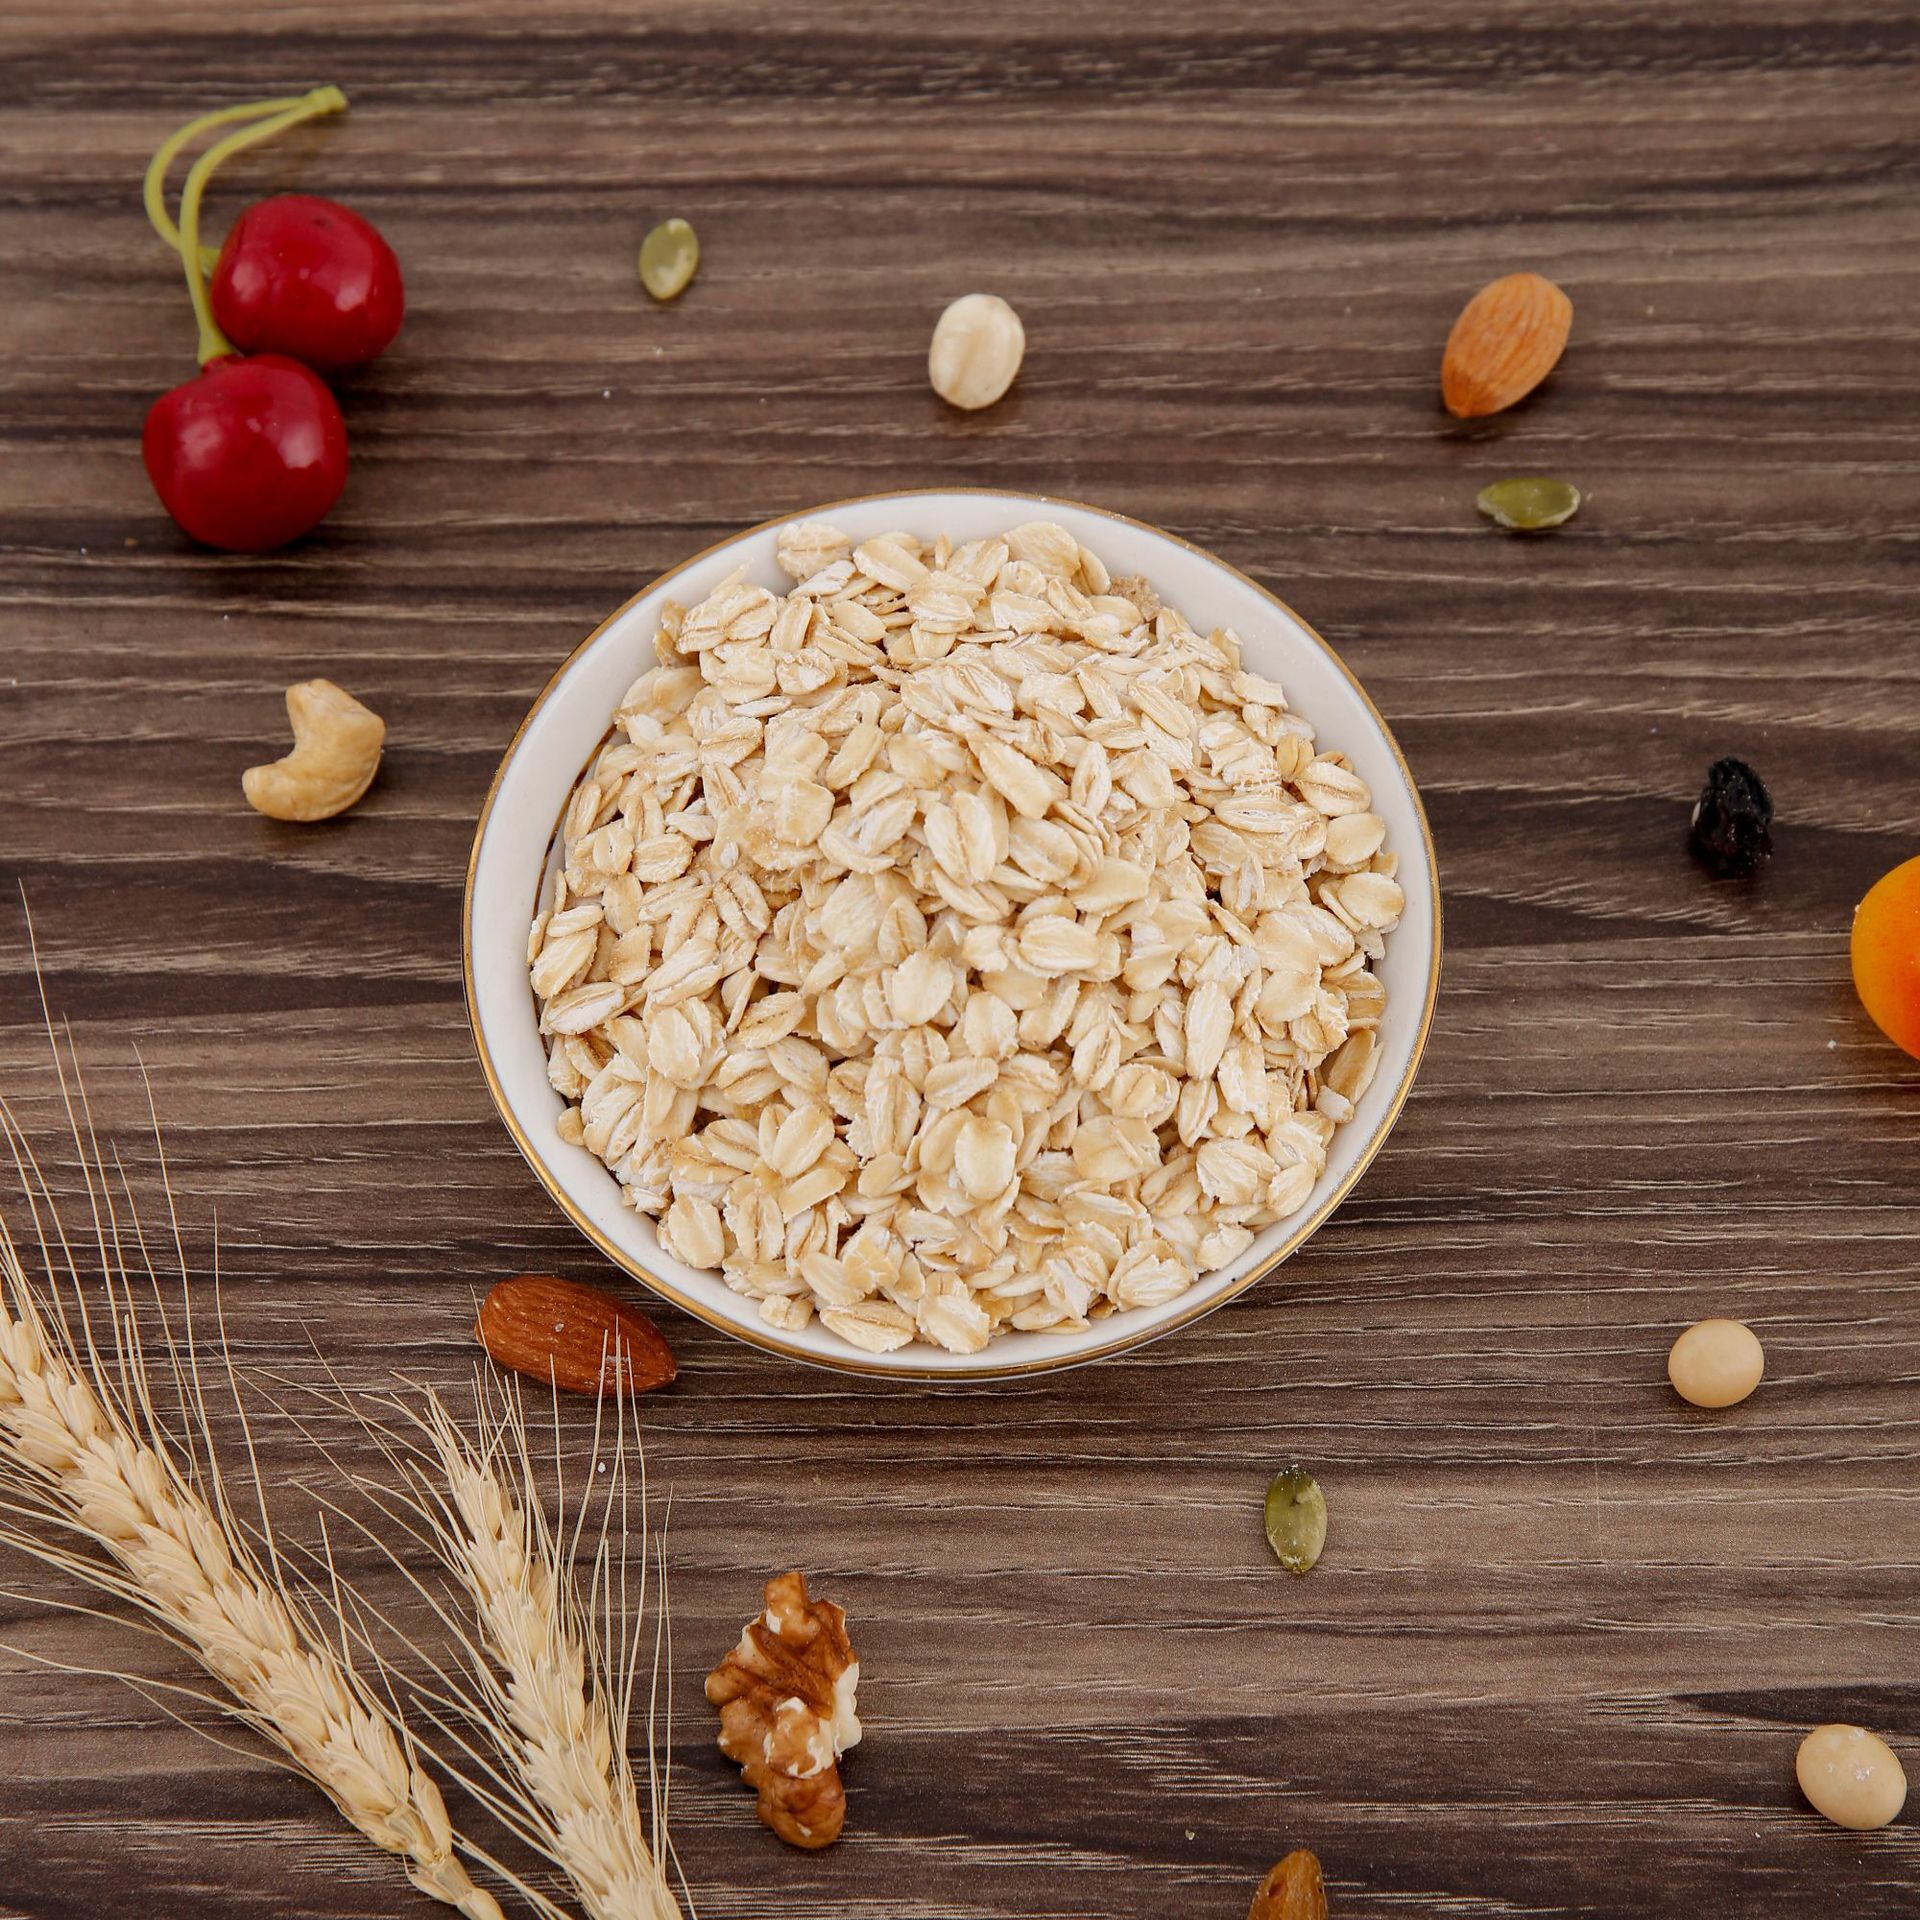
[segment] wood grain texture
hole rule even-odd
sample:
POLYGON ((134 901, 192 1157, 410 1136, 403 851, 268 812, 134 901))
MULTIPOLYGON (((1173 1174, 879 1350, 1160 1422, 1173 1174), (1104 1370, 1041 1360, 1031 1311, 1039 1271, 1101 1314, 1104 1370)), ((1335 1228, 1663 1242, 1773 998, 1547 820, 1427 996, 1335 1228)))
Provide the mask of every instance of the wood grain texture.
MULTIPOLYGON (((1297 1843, 1320 1852, 1340 1918, 1912 1914, 1920 1894, 1920 1828, 1845 1837, 1798 1803, 1791 1754, 1813 1722, 1858 1718, 1920 1760, 1920 1071, 1868 1028, 1847 987, 1845 929, 1864 886, 1920 846, 1913 586, 1920 543, 1920 19, 1904 0, 1721 0, 1684 10, 1601 0, 1357 0, 1336 10, 1203 0, 1179 8, 850 4, 168 6, 13 0, 0 40, 0 879, 32 896, 52 1004, 74 1022, 102 1110, 146 1177, 135 1049, 149 1068, 197 1252, 218 1238, 242 1362, 313 1378, 308 1329, 348 1381, 464 1380, 476 1290, 514 1269, 607 1277, 513 1154, 470 1053, 457 979, 460 887, 473 816, 511 730, 564 651, 655 571, 761 517, 861 491, 970 481, 1062 493, 1164 524, 1272 584, 1340 647, 1398 731, 1432 811, 1448 908, 1449 961, 1431 1053, 1394 1140, 1332 1225, 1252 1296, 1145 1354, 1028 1386, 942 1394, 800 1373, 661 1309, 684 1372, 649 1415, 656 1483, 673 1487, 676 1832, 703 1916, 1084 1920, 1240 1915, 1265 1866, 1297 1843), (411 312, 398 348, 345 392, 356 466, 342 507, 311 541, 261 561, 191 551, 155 508, 135 451, 144 406, 188 369, 186 303, 138 213, 138 173, 162 134, 205 104, 339 81, 355 112, 237 166, 215 212, 272 187, 331 191, 378 219, 406 262, 411 312), (792 1561, 848 1608, 867 1674, 846 1841, 817 1859, 780 1850, 715 1751, 698 1684, 773 1570, 792 1561), (354 815, 321 829, 277 828, 240 805, 238 770, 280 749, 283 686, 323 671, 388 718, 388 767, 354 815), (1462 428, 1438 407, 1439 344, 1467 293, 1523 265, 1571 291, 1574 345, 1548 386, 1513 414, 1462 428), (980 285, 1023 312, 1031 351, 1003 405, 958 418, 925 388, 924 345, 941 305, 980 285), (1705 764, 1731 750, 1763 769, 1781 810, 1774 867, 1750 887, 1706 882, 1681 847, 1705 764), (1748 1318, 1768 1342, 1767 1385, 1730 1415, 1693 1414, 1663 1382, 1672 1333, 1709 1310, 1748 1318), (1259 1535, 1266 1478, 1297 1457, 1329 1488, 1332 1542, 1309 1580, 1278 1575, 1259 1535), (1477 487, 1513 470, 1565 474, 1589 493, 1579 520, 1537 543, 1496 536, 1472 512, 1477 487), (668 312, 634 286, 638 236, 671 212, 700 230, 701 277, 668 312)), ((200 1741, 118 1684, 38 1670, 25 1656, 178 1665, 106 1627, 1 1602, 0 1914, 396 1920, 430 1910, 296 1781, 200 1741)), ((57 1123, 18 914, 0 907, 0 1087, 42 1136, 57 1123)), ((269 1419, 268 1471, 297 1524, 325 1469, 269 1419)))

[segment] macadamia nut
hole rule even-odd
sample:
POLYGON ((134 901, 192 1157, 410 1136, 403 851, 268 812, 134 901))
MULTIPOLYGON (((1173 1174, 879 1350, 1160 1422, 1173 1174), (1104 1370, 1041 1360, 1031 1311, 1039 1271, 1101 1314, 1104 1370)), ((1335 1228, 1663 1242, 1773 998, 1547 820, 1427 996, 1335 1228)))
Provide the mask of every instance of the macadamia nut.
POLYGON ((999 400, 1009 388, 1022 364, 1025 342, 1024 329, 1017 313, 999 296, 973 293, 957 299, 945 309, 935 327, 929 354, 929 377, 934 390, 950 404, 969 411, 984 408, 999 400))

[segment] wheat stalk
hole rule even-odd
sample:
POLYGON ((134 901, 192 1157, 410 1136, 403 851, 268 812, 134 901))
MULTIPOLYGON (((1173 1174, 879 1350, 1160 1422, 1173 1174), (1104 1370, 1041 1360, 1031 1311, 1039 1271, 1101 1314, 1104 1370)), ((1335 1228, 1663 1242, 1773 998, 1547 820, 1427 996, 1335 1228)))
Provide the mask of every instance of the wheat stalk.
MULTIPOLYGON (((566 1874, 590 1920, 681 1920, 681 1909, 650 1838, 626 1741, 639 1667, 639 1626, 648 1609, 645 1560, 636 1596, 627 1592, 628 1454, 623 1425, 606 1460, 597 1426, 589 1473, 604 1475, 600 1525, 583 1596, 573 1574, 591 1503, 581 1500, 571 1534, 546 1520, 518 1390, 483 1379, 478 1385, 475 1432, 466 1432, 431 1388, 389 1404, 408 1432, 371 1421, 362 1403, 351 1406, 400 1468, 397 1488, 360 1483, 390 1520, 435 1555, 450 1576, 465 1616, 415 1581, 466 1658, 463 1676, 433 1665, 437 1690, 412 1683, 433 1723, 450 1735, 477 1771, 455 1774, 501 1818, 566 1874)), ((652 1834, 665 1834, 668 1790, 655 1753, 650 1705, 648 1784, 652 1834)), ((663 1598, 652 1673, 657 1698, 666 1621, 663 1598)), ((383 1532, 362 1528, 400 1566, 383 1532)))
MULTIPOLYGON (((12 1154, 46 1276, 31 1278, 19 1246, 0 1217, 0 1540, 133 1606, 148 1624, 189 1651, 225 1690, 227 1710, 266 1739, 373 1843, 401 1859, 414 1886, 473 1920, 502 1920, 501 1909, 465 1872, 445 1805, 394 1707, 383 1699, 287 1584, 262 1501, 258 1528, 238 1520, 221 1477, 190 1337, 185 1362, 168 1326, 165 1347, 191 1436, 185 1445, 169 1433, 155 1406, 131 1290, 140 1270, 160 1301, 158 1278, 128 1192, 129 1220, 123 1227, 81 1088, 78 1112, 55 1041, 60 1092, 85 1183, 91 1233, 112 1316, 111 1350, 102 1353, 81 1289, 81 1261, 26 1137, 0 1100, 0 1132, 12 1154)), ((185 1262, 168 1184, 169 1216, 184 1278, 185 1262)))

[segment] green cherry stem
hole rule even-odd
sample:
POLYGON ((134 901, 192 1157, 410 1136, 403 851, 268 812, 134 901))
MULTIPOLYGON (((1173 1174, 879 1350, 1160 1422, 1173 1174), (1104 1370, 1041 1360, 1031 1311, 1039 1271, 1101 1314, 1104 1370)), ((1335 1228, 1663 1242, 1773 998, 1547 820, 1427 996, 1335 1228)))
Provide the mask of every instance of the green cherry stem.
POLYGON ((285 110, 252 122, 213 145, 194 162, 183 188, 177 241, 199 330, 198 358, 201 365, 236 351, 217 326, 212 313, 199 234, 202 198, 213 173, 232 155, 306 121, 345 110, 348 99, 336 86, 317 88, 285 110))
POLYGON ((210 130, 239 121, 251 121, 275 116, 300 105, 305 96, 241 104, 204 114, 182 126, 154 154, 143 181, 143 201, 148 217, 160 239, 172 251, 179 251, 180 234, 165 205, 165 183, 167 174, 180 152, 210 130))

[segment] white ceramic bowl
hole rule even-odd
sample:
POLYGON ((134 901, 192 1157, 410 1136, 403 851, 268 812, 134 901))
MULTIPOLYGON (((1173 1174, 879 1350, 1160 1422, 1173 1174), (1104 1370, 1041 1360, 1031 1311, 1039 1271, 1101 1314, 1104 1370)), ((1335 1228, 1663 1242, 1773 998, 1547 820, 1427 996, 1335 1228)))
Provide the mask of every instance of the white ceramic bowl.
POLYGON ((652 660, 659 605, 670 597, 690 606, 737 565, 768 586, 786 586, 774 561, 777 520, 718 544, 662 576, 603 623, 561 665, 512 741, 479 817, 467 883, 463 959, 471 1019, 482 1067, 509 1132, 562 1209, 611 1260, 684 1309, 754 1345, 816 1364, 858 1373, 954 1380, 1026 1374, 1114 1354, 1194 1321, 1273 1270, 1328 1218, 1379 1149, 1409 1093, 1432 1016, 1440 965, 1440 902, 1429 826, 1402 755, 1367 695, 1324 641, 1268 591, 1203 551, 1142 523, 1063 501, 986 490, 882 495, 809 509, 790 518, 827 518, 858 539, 896 528, 963 541, 1044 517, 1062 523, 1120 576, 1142 574, 1201 630, 1230 625, 1242 639, 1249 668, 1279 681, 1324 745, 1344 752, 1371 787, 1406 892, 1405 915, 1378 970, 1388 990, 1380 1066, 1353 1119, 1337 1130, 1322 1179, 1300 1213, 1260 1234, 1240 1258, 1166 1305, 1114 1314, 1081 1333, 1004 1335, 970 1357, 919 1344, 880 1358, 854 1350, 815 1322, 797 1333, 772 1331, 717 1275, 688 1268, 662 1251, 652 1223, 620 1204, 617 1182, 596 1156, 560 1141, 554 1125, 563 1105, 550 1086, 524 952, 561 814, 627 686, 652 660))

